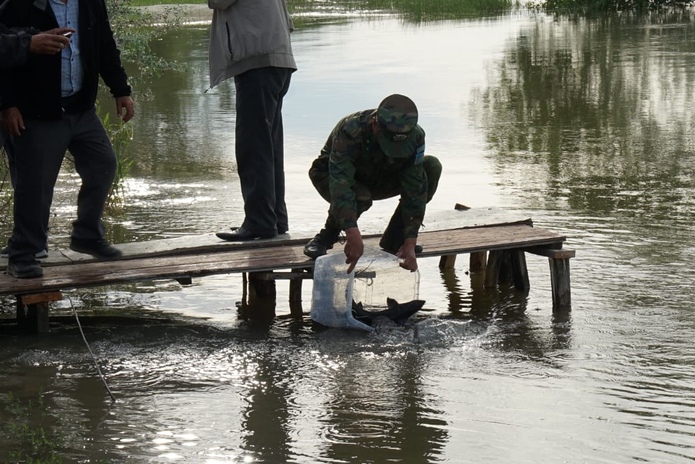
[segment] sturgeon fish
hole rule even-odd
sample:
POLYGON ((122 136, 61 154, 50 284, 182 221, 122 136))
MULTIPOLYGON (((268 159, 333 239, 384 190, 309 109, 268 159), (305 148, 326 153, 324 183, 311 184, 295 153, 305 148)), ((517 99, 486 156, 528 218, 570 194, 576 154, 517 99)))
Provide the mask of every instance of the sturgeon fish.
POLYGON ((395 299, 387 298, 387 309, 376 311, 371 311, 365 310, 361 302, 357 304, 353 299, 352 306, 352 313, 354 318, 359 321, 372 326, 377 318, 386 318, 399 324, 401 324, 421 309, 426 301, 422 300, 414 300, 404 303, 398 303, 395 299))

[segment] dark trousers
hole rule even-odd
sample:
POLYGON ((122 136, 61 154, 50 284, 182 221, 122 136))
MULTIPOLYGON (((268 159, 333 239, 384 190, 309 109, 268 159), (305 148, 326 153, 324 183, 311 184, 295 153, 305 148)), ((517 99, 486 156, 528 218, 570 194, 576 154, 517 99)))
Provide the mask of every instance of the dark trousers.
MULTIPOLYGON (((357 214, 358 218, 373 205, 373 200, 381 200, 401 195, 399 180, 395 177, 392 182, 386 182, 378 188, 355 182, 353 189, 355 195, 357 214)), ((318 192, 326 201, 331 202, 330 194, 329 175, 327 164, 320 157, 313 164, 309 172, 310 179, 318 192)), ((436 157, 428 155, 424 157, 423 164, 427 179, 427 203, 431 200, 436 192, 442 171, 442 165, 436 157)), ((393 240, 402 244, 404 223, 402 218, 400 201, 383 235, 393 236, 393 240)), ((338 220, 331 216, 330 211, 326 224, 326 228, 339 233, 340 229, 338 220)))
POLYGON ((9 245, 9 260, 16 261, 33 259, 34 254, 44 248, 47 241, 48 225, 54 188, 66 150, 71 151, 75 164, 75 168, 82 181, 77 200, 77 217, 73 224, 72 237, 79 239, 101 239, 105 235, 101 219, 105 203, 111 188, 116 169, 116 157, 107 134, 95 110, 91 109, 85 112, 66 114, 59 121, 48 121, 24 118, 26 128, 20 137, 11 137, 6 146, 13 170, 14 188, 14 226, 9 245))
POLYGON ((248 71, 235 77, 236 99, 236 112, 235 147, 237 166, 244 203, 245 218, 241 226, 252 232, 263 234, 284 233, 289 227, 287 209, 285 200, 284 148, 282 113, 283 99, 289 88, 292 69, 267 67, 248 71))

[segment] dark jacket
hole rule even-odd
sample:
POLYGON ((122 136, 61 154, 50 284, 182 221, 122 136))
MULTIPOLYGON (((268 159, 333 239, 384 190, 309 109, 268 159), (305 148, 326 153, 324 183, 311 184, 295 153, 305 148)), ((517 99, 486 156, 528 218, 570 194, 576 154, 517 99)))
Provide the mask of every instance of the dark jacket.
POLYGON ((32 34, 28 31, 22 30, 10 29, 0 23, 0 69, 6 69, 22 65, 27 60, 29 56, 31 37, 32 34))
MULTIPOLYGON (((84 73, 83 86, 71 106, 72 111, 85 111, 93 107, 96 101, 99 75, 103 79, 114 97, 127 96, 131 94, 131 89, 127 82, 127 76, 121 64, 120 55, 113 36, 104 0, 84 0, 79 2, 78 33, 80 36, 80 48, 84 73)), ((15 106, 19 108, 23 115, 40 119, 59 119, 63 112, 61 101, 61 54, 53 55, 31 55, 25 65, 0 74, 0 87, 1 109, 15 106)), ((49 30, 59 26, 47 0, 9 0, 5 9, 0 17, 0 21, 9 27, 32 27, 39 30, 49 30)))

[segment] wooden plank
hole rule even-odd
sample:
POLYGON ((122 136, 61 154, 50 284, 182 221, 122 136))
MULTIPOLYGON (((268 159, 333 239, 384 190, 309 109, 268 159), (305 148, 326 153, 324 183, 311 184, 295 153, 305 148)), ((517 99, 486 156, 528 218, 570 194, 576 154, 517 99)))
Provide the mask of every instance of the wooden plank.
MULTIPOLYGON (((161 256, 157 254, 115 261, 87 261, 44 267, 44 277, 36 279, 16 279, 5 274, 0 275, 0 294, 25 294, 58 291, 63 289, 106 285, 164 278, 201 277, 218 274, 256 272, 270 272, 280 269, 292 269, 297 270, 313 268, 313 262, 303 254, 303 247, 308 238, 288 241, 278 240, 271 243, 258 241, 248 245, 236 244, 232 247, 222 247, 193 254, 176 251, 176 254, 161 256)), ((534 247, 538 246, 547 247, 561 245, 565 238, 549 231, 535 228, 525 223, 513 223, 495 226, 471 227, 424 232, 420 234, 419 242, 425 247, 419 257, 434 257, 475 252, 534 247)), ((380 235, 365 238, 365 246, 378 249, 380 235)), ((333 248, 330 253, 342 253, 342 246, 333 248)))
POLYGON ((204 254, 146 258, 128 260, 76 263, 68 265, 48 267, 44 269, 44 277, 36 279, 16 279, 6 275, 0 275, 0 294, 20 294, 83 287, 109 285, 128 282, 187 276, 194 277, 202 277, 210 275, 231 273, 272 271, 276 268, 288 267, 305 268, 313 268, 313 261, 303 255, 301 246, 293 248, 275 248, 252 250, 238 250, 204 254))
POLYGON ((541 245, 561 244, 566 238, 549 231, 521 224, 496 227, 487 227, 438 231, 424 233, 420 235, 419 242, 424 247, 421 257, 438 256, 445 254, 457 254, 498 249, 526 248, 541 245))
MULTIPOLYGON (((229 250, 280 247, 295 245, 302 246, 312 237, 294 237, 290 234, 283 234, 272 239, 241 242, 230 242, 219 239, 213 234, 203 234, 201 235, 184 235, 170 238, 138 242, 131 242, 114 245, 124 253, 122 260, 159 256, 169 256, 185 254, 196 254, 229 250)), ((533 225, 531 219, 521 219, 510 221, 509 212, 492 208, 485 208, 466 211, 450 211, 428 214, 428 223, 431 231, 442 230, 478 229, 486 227, 496 227, 517 224, 533 225)), ((47 267, 78 262, 93 262, 98 261, 89 255, 75 252, 71 250, 57 250, 53 249, 49 251, 49 257, 41 260, 43 268, 47 267)), ((0 269, 6 269, 7 258, 0 258, 0 269)), ((378 238, 381 234, 364 234, 365 239, 378 238)))
POLYGON ((57 291, 58 292, 47 292, 34 294, 18 295, 18 301, 20 304, 27 305, 46 302, 58 301, 62 300, 63 296, 61 292, 57 291))
POLYGON ((542 247, 533 247, 525 249, 527 252, 538 255, 547 257, 553 259, 567 259, 574 258, 576 254, 575 250, 565 249, 558 249, 542 247))

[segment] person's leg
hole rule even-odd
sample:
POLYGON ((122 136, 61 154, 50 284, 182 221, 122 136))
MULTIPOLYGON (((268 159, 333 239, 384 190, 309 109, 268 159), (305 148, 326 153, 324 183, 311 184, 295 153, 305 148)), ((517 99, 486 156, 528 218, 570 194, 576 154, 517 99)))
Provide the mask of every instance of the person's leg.
POLYGON ((289 223, 285 197, 284 149, 284 134, 282 114, 282 110, 283 100, 289 89, 292 70, 285 68, 272 68, 277 75, 278 84, 282 84, 279 93, 271 130, 273 142, 274 169, 275 179, 275 207, 276 225, 278 233, 286 233, 289 229, 289 223))
MULTIPOLYGON (((341 230, 337 222, 332 216, 329 208, 328 215, 324 226, 315 237, 310 240, 304 247, 304 254, 309 257, 314 259, 325 254, 338 240, 341 230)), ((309 172, 309 177, 313 185, 322 198, 330 204, 329 174, 328 169, 328 160, 325 158, 318 158, 313 162, 309 172)))
MULTIPOLYGON (((10 183, 13 190, 14 190, 14 162, 13 158, 9 155, 9 149, 5 149, 6 141, 5 143, 6 137, 1 127, 0 128, 0 150, 5 158, 6 162, 7 171, 10 177, 10 183)), ((8 258, 9 249, 9 245, 12 240, 11 235, 6 246, 1 249, 0 253, 0 257, 4 258, 8 258)))
POLYGON ((308 173, 310 179, 314 187, 324 200, 330 204, 331 201, 330 194, 328 160, 327 158, 318 158, 313 161, 308 173))
MULTIPOLYGON (((327 202, 331 202, 328 165, 327 158, 318 158, 313 162, 309 172, 309 176, 312 183, 317 191, 327 202)), ((372 189, 357 181, 353 188, 355 196, 357 219, 373 205, 373 198, 372 189)), ((332 224, 337 226, 337 220, 327 221, 327 226, 332 224)), ((399 193, 396 187, 390 197, 394 196, 399 193)))
POLYGON ((374 198, 373 191, 374 190, 359 182, 355 182, 355 185, 353 186, 353 190, 355 194, 356 210, 356 217, 358 220, 361 215, 372 207, 374 198))
POLYGON ((104 236, 104 228, 102 222, 103 211, 114 180, 117 164, 116 157, 107 133, 95 110, 91 109, 86 112, 68 115, 72 128, 73 136, 68 147, 74 159, 76 170, 82 181, 77 200, 77 218, 73 223, 72 238, 80 240, 102 240, 104 236))
MULTIPOLYGON (((396 251, 401 247, 404 242, 404 227, 405 229, 400 200, 380 240, 380 246, 384 249, 390 251, 396 251)), ((424 156, 423 165, 427 179, 427 204, 432 199, 437 189, 442 170, 441 164, 437 158, 433 156, 424 156)))
POLYGON ((53 190, 70 137, 70 128, 65 119, 58 121, 41 121, 24 117, 25 128, 20 137, 11 137, 6 146, 9 155, 12 159, 14 186, 14 202, 13 213, 14 225, 8 253, 10 263, 35 263, 35 254, 44 249, 47 238, 47 226, 53 190))
MULTIPOLYGON (((14 190, 15 180, 14 181, 15 173, 14 158, 12 149, 9 144, 10 137, 7 135, 0 129, 0 148, 4 149, 7 161, 7 170, 10 176, 10 184, 12 187, 13 192, 14 190)), ((51 203, 53 200, 53 188, 49 189, 44 189, 44 195, 42 216, 45 220, 43 225, 48 235, 48 227, 51 214, 51 203)), ((12 236, 10 236, 5 247, 0 252, 0 257, 7 258, 9 254, 9 246, 12 241, 12 236)), ((48 240, 43 249, 36 253, 36 258, 48 258, 48 240)), ((60 164, 57 169, 60 170, 60 164)), ((62 163, 62 158, 59 159, 62 163)))
POLYGON ((440 161, 436 157, 429 155, 424 157, 423 163, 427 178, 428 188, 427 201, 428 204, 436 192, 442 172, 442 166, 440 161))
MULTIPOLYGON (((314 259, 319 256, 326 254, 327 250, 332 248, 338 240, 341 229, 339 223, 330 210, 323 229, 304 247, 304 254, 314 259)), ((314 186, 318 192, 324 199, 330 203, 330 191, 329 182, 328 163, 325 158, 319 158, 313 162, 309 172, 309 176, 314 186)), ((371 189, 357 181, 353 188, 355 194, 356 218, 358 218, 373 205, 371 189)))
MULTIPOLYGON (((272 130, 278 105, 281 105, 281 93, 287 83, 278 69, 269 67, 248 71, 235 77, 236 97, 236 110, 235 147, 237 166, 244 202, 245 218, 242 225, 244 229, 263 238, 271 237, 277 234, 276 197, 276 161, 274 141, 272 130)), ((281 183, 281 193, 283 197, 283 204, 279 209, 286 215, 284 204, 284 178, 281 183)), ((284 155, 281 150, 278 155, 284 155)), ((279 167, 284 167, 282 162, 279 167)))
MULTIPOLYGON (((14 191, 15 183, 15 166, 13 153, 14 153, 9 141, 10 137, 6 135, 0 129, 0 147, 3 148, 6 156, 8 170, 10 177, 10 183, 14 191)), ((53 194, 53 188, 49 189, 43 189, 44 195, 42 213, 42 217, 44 221, 44 228, 48 234, 49 228, 50 210, 53 194)), ((46 242, 44 249, 37 252, 36 257, 39 258, 44 258, 48 257, 48 243, 46 242)), ((7 258, 9 253, 9 246, 12 240, 12 236, 7 241, 7 246, 2 249, 0 256, 7 258)), ((62 157, 60 157, 55 160, 59 161, 58 170, 60 169, 60 165, 62 162, 62 157)))

